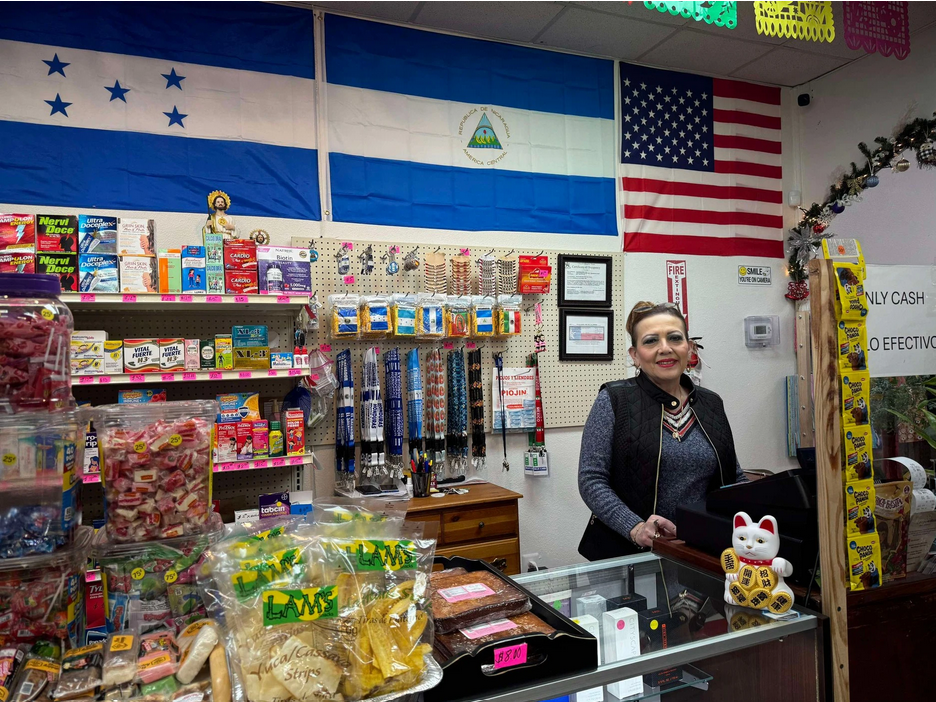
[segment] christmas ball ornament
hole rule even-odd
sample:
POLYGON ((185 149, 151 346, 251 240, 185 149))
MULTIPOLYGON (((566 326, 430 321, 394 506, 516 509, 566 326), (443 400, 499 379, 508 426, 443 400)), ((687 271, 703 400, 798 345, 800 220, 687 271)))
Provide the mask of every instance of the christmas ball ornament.
POLYGON ((812 229, 814 233, 819 234, 820 234, 826 229, 826 225, 822 223, 817 223, 819 224, 814 225, 812 229))
POLYGON ((795 301, 805 300, 809 294, 808 283, 805 281, 790 281, 788 284, 788 291, 785 296, 788 299, 795 301))
POLYGON ((921 165, 936 165, 936 145, 930 141, 925 141, 920 147, 917 155, 918 161, 921 165))
POLYGON ((909 160, 902 158, 894 164, 893 168, 895 172, 904 172, 908 170, 910 166, 909 160))
POLYGON ((841 214, 845 209, 844 203, 840 200, 836 200, 831 206, 831 211, 837 214, 841 214))
POLYGON ((868 176, 865 182, 865 186, 871 188, 876 187, 880 183, 878 176, 872 174, 872 175, 868 176))

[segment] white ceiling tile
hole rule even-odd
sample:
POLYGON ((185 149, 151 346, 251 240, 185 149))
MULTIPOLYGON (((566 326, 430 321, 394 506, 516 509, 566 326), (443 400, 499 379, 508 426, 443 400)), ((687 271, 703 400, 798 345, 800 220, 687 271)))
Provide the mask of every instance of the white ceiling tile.
POLYGON ((633 59, 648 50, 673 32, 675 28, 662 25, 639 22, 623 17, 617 17, 574 7, 569 7, 541 36, 537 42, 550 46, 624 59, 633 59))
POLYGON ((770 45, 736 40, 727 37, 693 31, 684 27, 678 33, 639 57, 639 61, 650 64, 684 69, 693 66, 707 74, 726 75, 773 49, 770 45))
POLYGON ((848 59, 810 54, 785 47, 778 47, 770 52, 731 74, 735 77, 783 86, 796 86, 807 82, 831 70, 849 62, 848 59))
POLYGON ((549 2, 425 2, 415 21, 419 24, 440 29, 447 29, 479 36, 526 42, 531 41, 564 7, 561 3, 549 2))
POLYGON ((399 2, 395 1, 381 2, 374 2, 327 1, 323 2, 313 2, 314 6, 355 15, 400 22, 407 21, 419 5, 419 2, 399 2))
POLYGON ((677 26, 681 26, 691 21, 679 15, 674 16, 668 12, 662 13, 657 10, 647 9, 642 2, 622 2, 618 0, 569 2, 563 4, 578 8, 627 17, 641 21, 646 21, 677 26))

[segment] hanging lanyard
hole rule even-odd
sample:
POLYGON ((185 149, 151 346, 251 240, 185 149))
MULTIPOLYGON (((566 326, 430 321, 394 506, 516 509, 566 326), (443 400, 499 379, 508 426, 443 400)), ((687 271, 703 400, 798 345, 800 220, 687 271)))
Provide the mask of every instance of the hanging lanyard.
POLYGON ((393 477, 401 478, 404 464, 403 459, 403 411, 401 370, 399 349, 395 348, 386 353, 384 357, 386 385, 387 464, 393 469, 393 477))
POLYGON ((407 393, 408 437, 410 451, 417 454, 422 450, 423 430, 423 397, 421 373, 418 349, 413 349, 407 353, 407 373, 406 377, 407 393))
POLYGON ((471 451, 473 468, 477 471, 485 469, 486 448, 483 387, 480 348, 468 352, 468 396, 470 408, 471 426, 471 451))

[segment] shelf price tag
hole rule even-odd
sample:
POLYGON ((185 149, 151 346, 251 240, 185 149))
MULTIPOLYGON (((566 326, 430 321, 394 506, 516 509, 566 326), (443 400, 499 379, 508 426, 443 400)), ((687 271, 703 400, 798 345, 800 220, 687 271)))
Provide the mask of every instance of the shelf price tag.
POLYGON ((197 373, 193 372, 183 373, 183 380, 186 381, 192 381, 197 380, 197 373))
POLYGON ((355 282, 355 276, 353 275, 347 275, 343 277, 343 283, 346 285, 353 285, 355 282))
POLYGON ((511 646, 494 649, 494 670, 526 664, 527 660, 527 643, 522 643, 511 646))
POLYGON ((235 296, 235 302, 238 303, 243 303, 245 304, 249 302, 249 300, 248 296, 244 295, 239 295, 235 296))
POLYGON ((83 303, 90 303, 96 301, 96 294, 92 293, 82 293, 79 300, 83 303))
POLYGON ((91 376, 81 376, 79 379, 79 384, 83 385, 92 384, 93 384, 94 380, 95 379, 91 376))
POLYGON ((467 343, 466 344, 466 348, 469 349, 476 349, 478 345, 474 342, 469 342, 467 343))
POLYGON ((276 458, 272 459, 271 464, 274 467, 281 467, 286 465, 286 461, 285 458, 276 458))
POLYGON ((302 369, 297 368, 293 368, 288 370, 288 376, 297 376, 302 374, 302 369))
POLYGON ((218 295, 206 295, 206 303, 222 303, 222 296, 218 295))
POLYGON ((164 302, 176 302, 177 300, 177 296, 172 294, 165 294, 161 295, 161 301, 164 302))
POLYGON ((99 376, 98 379, 98 383, 101 384, 109 384, 111 381, 111 376, 107 375, 103 375, 105 376, 99 376))
POLYGON ((266 468, 269 462, 265 459, 258 459, 253 462, 253 468, 266 468))
POLYGON ((167 374, 162 374, 161 379, 164 382, 172 382, 176 380, 176 377, 174 373, 165 373, 167 374))
POLYGON ((218 371, 212 371, 214 372, 209 372, 209 379, 212 380, 218 380, 222 379, 223 375, 222 372, 218 371))
POLYGON ((274 377, 278 376, 278 371, 275 369, 272 369, 268 370, 267 375, 270 377, 274 377))
POLYGON ((454 348, 454 343, 452 342, 444 342, 443 347, 446 350, 453 350, 454 348))
POLYGON ((304 460, 304 456, 294 456, 296 457, 291 457, 289 460, 290 465, 300 465, 302 464, 304 460))
POLYGON ((250 371, 240 371, 238 375, 238 377, 242 379, 251 378, 252 376, 252 372, 250 371))
POLYGON ((134 294, 124 294, 122 297, 122 302, 127 303, 137 303, 137 296, 134 294))
POLYGON ((130 382, 133 383, 145 382, 145 374, 130 374, 130 382))
POLYGON ((290 297, 286 295, 279 295, 281 296, 277 296, 276 300, 277 304, 289 304, 291 301, 290 297))
POLYGON ((180 298, 181 302, 192 302, 193 300, 193 296, 191 295, 181 295, 180 298))

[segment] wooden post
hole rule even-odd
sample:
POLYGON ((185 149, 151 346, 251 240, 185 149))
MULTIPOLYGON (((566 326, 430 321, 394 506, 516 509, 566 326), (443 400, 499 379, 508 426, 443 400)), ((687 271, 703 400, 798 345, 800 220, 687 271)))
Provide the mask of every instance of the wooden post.
POLYGON ((839 386, 837 362, 837 322, 835 312, 835 290, 832 261, 814 258, 809 265, 813 373, 815 380, 815 426, 820 560, 822 579, 822 610, 830 619, 832 653, 832 686, 835 702, 849 702, 848 640, 847 623, 847 572, 844 527, 844 486, 841 461, 841 436, 839 386))
POLYGON ((815 434, 813 424, 812 374, 810 310, 808 302, 802 301, 797 303, 795 327, 796 333, 796 362, 799 428, 798 447, 803 448, 815 447, 815 434))

